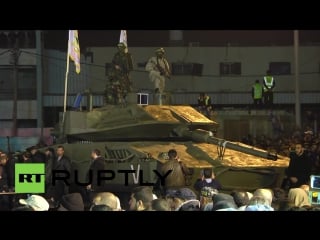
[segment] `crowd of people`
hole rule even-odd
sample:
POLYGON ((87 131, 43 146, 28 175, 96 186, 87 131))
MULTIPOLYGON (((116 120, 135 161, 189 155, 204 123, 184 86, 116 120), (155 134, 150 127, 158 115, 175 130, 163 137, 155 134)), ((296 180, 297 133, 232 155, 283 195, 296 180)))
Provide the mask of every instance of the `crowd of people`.
POLYGON ((151 187, 145 186, 133 188, 128 201, 128 209, 123 208, 123 204, 118 196, 110 192, 97 192, 90 203, 90 206, 86 206, 80 193, 68 193, 62 196, 61 200, 58 206, 52 207, 49 202, 43 196, 34 194, 18 200, 19 205, 11 209, 11 211, 319 211, 320 208, 311 204, 308 194, 308 185, 290 189, 287 194, 281 189, 271 189, 263 188, 257 189, 253 192, 235 190, 230 193, 223 193, 212 187, 203 187, 198 195, 195 191, 190 188, 186 187, 174 189, 169 189, 164 196, 156 196, 151 187))
MULTIPOLYGON (((14 211, 268 211, 287 210, 291 211, 310 210, 320 210, 311 204, 309 196, 309 180, 312 173, 312 159, 301 143, 297 141, 289 153, 290 163, 286 171, 286 177, 283 182, 282 188, 266 189, 257 189, 253 192, 236 189, 230 192, 223 191, 223 186, 216 177, 213 168, 203 168, 195 182, 190 182, 193 171, 186 166, 175 149, 169 149, 168 158, 165 163, 158 162, 157 169, 162 176, 169 175, 164 178, 164 182, 153 186, 145 186, 133 187, 126 196, 113 192, 108 191, 106 182, 89 181, 89 178, 95 179, 100 170, 106 169, 106 162, 99 149, 93 149, 90 154, 91 162, 87 172, 85 184, 78 186, 74 184, 66 185, 64 181, 58 179, 54 185, 46 174, 46 191, 42 194, 34 194, 0 195, 0 204, 1 210, 14 211)), ((29 148, 19 159, 9 158, 6 153, 1 152, 0 165, 0 187, 2 193, 14 191, 13 171, 15 162, 34 163, 45 163, 47 174, 54 170, 64 170, 72 172, 72 165, 69 157, 64 154, 64 149, 61 144, 56 149, 46 148, 43 153, 35 147, 29 148)))

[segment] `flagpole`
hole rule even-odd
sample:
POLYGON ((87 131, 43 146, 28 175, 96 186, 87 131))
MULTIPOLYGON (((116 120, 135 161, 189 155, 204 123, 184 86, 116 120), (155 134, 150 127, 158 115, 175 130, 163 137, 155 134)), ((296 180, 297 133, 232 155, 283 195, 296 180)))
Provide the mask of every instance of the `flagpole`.
POLYGON ((70 44, 70 40, 68 40, 68 44, 67 59, 66 71, 65 78, 65 84, 64 99, 64 112, 66 112, 67 95, 67 93, 68 80, 69 66, 69 54, 70 48, 69 50, 70 44))
POLYGON ((70 48, 69 50, 70 46, 70 36, 68 41, 67 60, 66 70, 65 79, 65 83, 64 100, 64 109, 62 121, 62 128, 64 124, 66 110, 67 100, 67 93, 68 81, 69 65, 69 61, 70 55, 69 57, 70 48))

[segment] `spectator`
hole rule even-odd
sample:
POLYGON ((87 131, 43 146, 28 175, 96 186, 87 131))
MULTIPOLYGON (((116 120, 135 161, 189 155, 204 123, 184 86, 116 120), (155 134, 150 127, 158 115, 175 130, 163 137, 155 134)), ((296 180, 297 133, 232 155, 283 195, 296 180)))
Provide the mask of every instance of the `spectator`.
POLYGON ((254 82, 256 83, 252 86, 252 96, 254 107, 260 106, 262 105, 263 91, 263 87, 261 83, 260 83, 258 79, 254 82))
POLYGON ((295 148, 294 151, 291 151, 289 156, 290 158, 289 166, 286 170, 286 177, 281 187, 286 189, 299 187, 304 184, 308 184, 310 179, 310 177, 312 170, 312 161, 307 152, 308 151, 305 151, 300 142, 299 142, 295 144, 295 148))
MULTIPOLYGON (((53 165, 53 170, 65 171, 69 173, 70 173, 71 178, 72 180, 73 175, 72 171, 71 160, 65 154, 64 147, 61 145, 59 145, 56 150, 56 158, 53 165)), ((50 191, 49 195, 52 195, 54 201, 60 201, 63 195, 68 193, 69 191, 69 186, 67 185, 66 184, 64 180, 56 180, 56 181, 52 183, 52 187, 50 191)), ((64 178, 66 174, 60 173, 62 174, 56 174, 56 177, 59 177, 64 178)))
POLYGON ((61 211, 84 211, 84 205, 82 197, 80 193, 70 193, 72 194, 67 194, 62 196, 60 204, 60 207, 56 210, 61 211))
POLYGON ((294 206, 298 207, 311 206, 307 192, 304 189, 300 188, 293 188, 289 190, 288 197, 289 202, 293 204, 294 206))
POLYGON ((111 210, 112 211, 122 211, 119 198, 117 196, 110 192, 99 192, 101 193, 97 193, 95 197, 94 197, 92 201, 92 205, 91 210, 93 207, 94 206, 103 205, 108 206, 111 210))
POLYGON ((192 173, 191 172, 182 161, 178 156, 177 151, 174 149, 170 149, 168 152, 169 160, 161 166, 160 172, 164 176, 169 170, 173 171, 166 177, 165 182, 165 189, 173 188, 184 187, 188 184, 186 180, 192 173))
POLYGON ((264 91, 264 104, 269 107, 273 105, 273 90, 275 86, 275 82, 274 78, 271 74, 271 71, 269 70, 267 70, 266 75, 263 79, 264 91))
POLYGON ((152 202, 152 209, 156 211, 171 211, 170 205, 169 204, 167 200, 165 199, 160 198, 158 199, 154 199, 152 202))
POLYGON ((210 187, 214 189, 221 190, 222 187, 219 181, 216 179, 213 171, 212 168, 206 168, 202 170, 200 174, 200 178, 195 181, 194 188, 195 190, 200 192, 203 187, 210 187))
POLYGON ((19 202, 20 204, 29 206, 30 207, 35 211, 48 211, 49 209, 49 204, 46 199, 39 195, 32 195, 26 199, 20 199, 19 202))
POLYGON ((148 211, 152 210, 151 206, 153 199, 153 193, 151 188, 146 186, 141 186, 143 187, 137 187, 132 190, 132 193, 129 202, 129 210, 132 211, 148 211))
POLYGON ((206 116, 206 117, 210 118, 210 112, 211 112, 213 108, 212 109, 212 104, 211 97, 205 93, 200 93, 200 94, 198 98, 198 111, 206 116))

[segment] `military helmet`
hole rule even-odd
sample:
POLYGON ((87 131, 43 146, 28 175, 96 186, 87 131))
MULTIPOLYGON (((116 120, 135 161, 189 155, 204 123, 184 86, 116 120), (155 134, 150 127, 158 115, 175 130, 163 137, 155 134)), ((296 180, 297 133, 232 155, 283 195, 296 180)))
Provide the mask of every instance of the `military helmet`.
POLYGON ((163 53, 164 55, 165 51, 164 48, 159 48, 154 51, 157 53, 163 53))

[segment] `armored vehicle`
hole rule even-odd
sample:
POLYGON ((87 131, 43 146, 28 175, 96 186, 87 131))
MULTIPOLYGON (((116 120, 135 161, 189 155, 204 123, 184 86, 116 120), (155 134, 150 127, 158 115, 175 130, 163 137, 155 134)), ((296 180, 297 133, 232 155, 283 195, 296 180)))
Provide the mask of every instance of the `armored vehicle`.
POLYGON ((171 149, 177 150, 180 158, 194 172, 191 183, 191 187, 203 168, 213 167, 217 178, 225 191, 241 188, 250 191, 260 187, 274 187, 279 185, 279 180, 284 168, 288 166, 288 159, 241 143, 231 142, 215 137, 219 124, 209 119, 190 106, 162 105, 149 105, 129 104, 124 107, 113 105, 108 105, 88 111, 65 111, 62 124, 53 132, 57 139, 56 145, 64 145, 66 155, 70 157, 81 181, 83 180, 90 164, 90 153, 92 149, 99 148, 106 160, 107 169, 115 171, 110 176, 109 183, 110 191, 128 191, 130 186, 149 184, 151 185, 155 183, 157 176, 154 171, 159 163, 163 163, 168 159, 167 152, 171 149), (127 174, 122 171, 136 170, 127 174))

